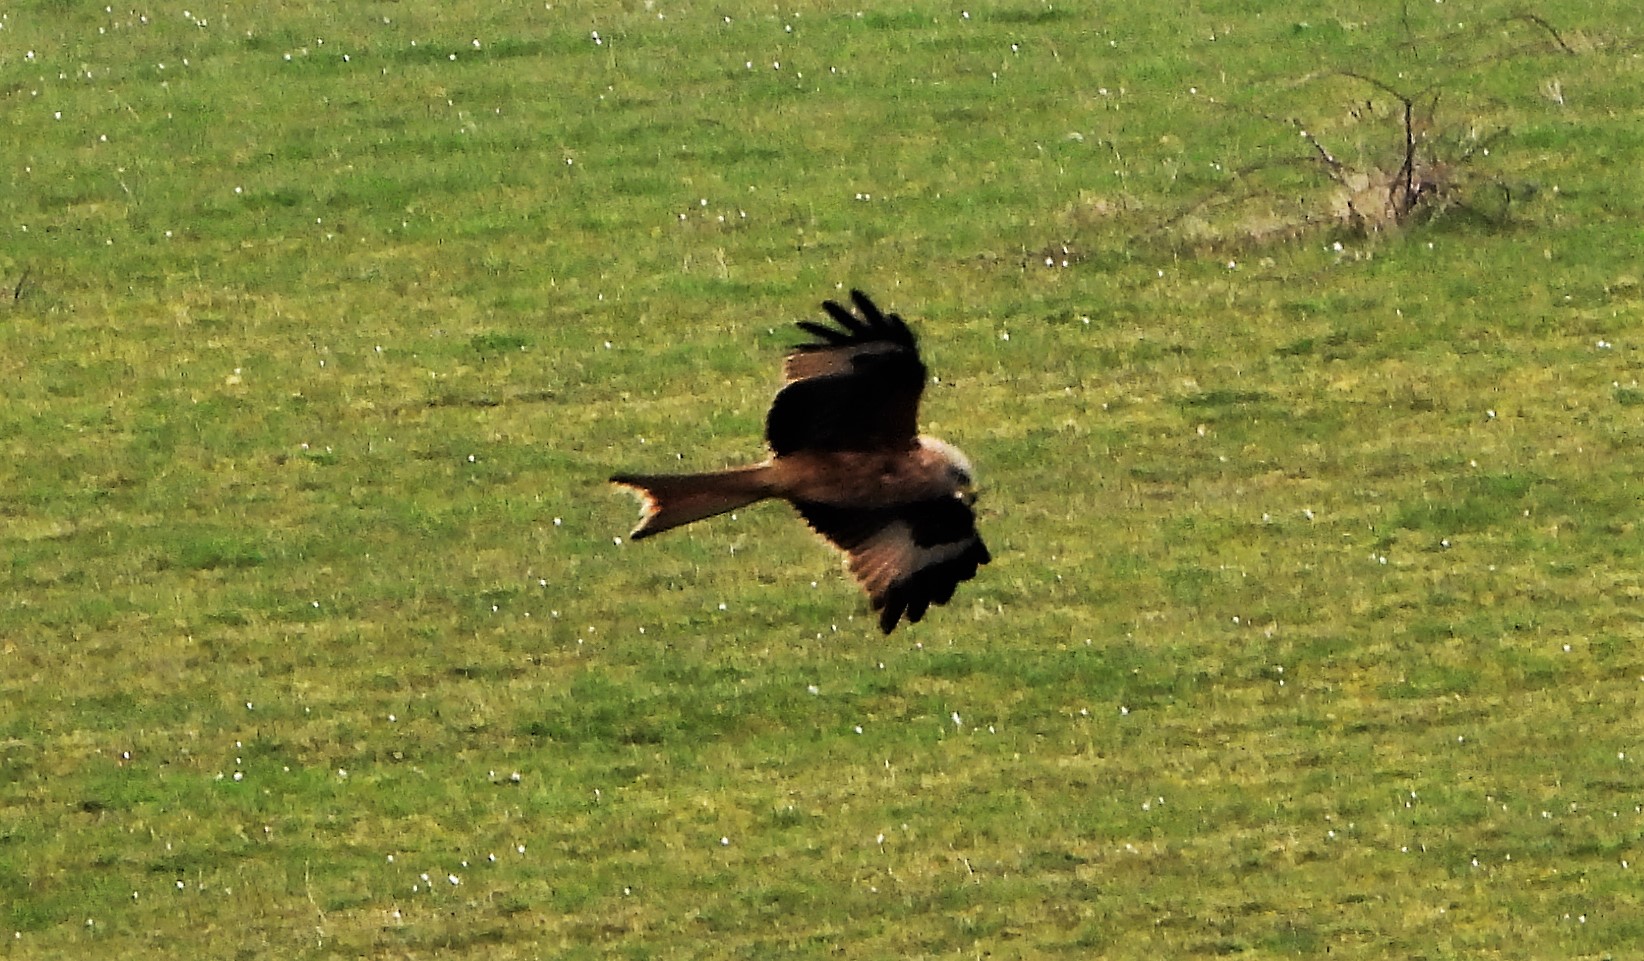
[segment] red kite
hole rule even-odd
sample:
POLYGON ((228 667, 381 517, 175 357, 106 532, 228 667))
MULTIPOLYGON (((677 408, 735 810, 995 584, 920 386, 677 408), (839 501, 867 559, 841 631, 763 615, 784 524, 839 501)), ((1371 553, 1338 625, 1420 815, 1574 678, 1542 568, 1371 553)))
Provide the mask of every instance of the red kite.
POLYGON ((992 558, 975 528, 972 467, 962 453, 944 442, 917 434, 918 405, 927 374, 914 336, 900 315, 883 313, 864 293, 850 294, 857 312, 830 300, 822 305, 839 328, 808 320, 796 325, 816 340, 795 346, 784 362, 784 381, 766 418, 766 437, 772 456, 760 464, 717 472, 677 475, 616 474, 610 481, 632 489, 642 500, 640 522, 629 536, 636 540, 769 498, 787 499, 815 531, 846 553, 849 569, 868 595, 887 635, 903 617, 917 623, 931 604, 947 604, 959 583, 972 578, 992 558))

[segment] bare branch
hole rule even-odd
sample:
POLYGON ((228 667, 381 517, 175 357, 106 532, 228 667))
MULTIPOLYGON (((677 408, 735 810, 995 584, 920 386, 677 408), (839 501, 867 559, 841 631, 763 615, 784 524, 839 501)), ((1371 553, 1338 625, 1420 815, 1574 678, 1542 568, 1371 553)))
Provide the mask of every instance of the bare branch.
POLYGON ((1397 187, 1393 188, 1396 193, 1388 198, 1401 220, 1416 204, 1416 139, 1414 129, 1414 113, 1412 104, 1406 100, 1404 107, 1405 153, 1400 173, 1403 189, 1402 203, 1396 196, 1397 187))
POLYGON ((1522 20, 1530 23, 1538 27, 1549 35, 1561 50, 1570 55, 1576 55, 1576 51, 1565 41, 1557 30, 1550 23, 1540 16, 1530 11, 1525 11, 1505 18, 1506 21, 1522 20))
POLYGON ((1301 135, 1315 150, 1323 161, 1331 170, 1333 179, 1341 182, 1342 165, 1308 130, 1301 128, 1299 123, 1296 123, 1301 135))
MULTIPOLYGON (((1259 109, 1236 104, 1231 104, 1212 98, 1210 102, 1218 106, 1245 111, 1271 123, 1286 124, 1295 128, 1303 139, 1311 145, 1331 172, 1332 178, 1339 181, 1343 166, 1337 158, 1296 118, 1275 116, 1259 109)), ((1237 172, 1236 175, 1253 172, 1272 164, 1258 164, 1237 172)))
POLYGON ((1420 96, 1425 90, 1413 95, 1407 95, 1378 78, 1350 70, 1333 71, 1336 75, 1357 80, 1383 91, 1408 106, 1416 96, 1420 96))

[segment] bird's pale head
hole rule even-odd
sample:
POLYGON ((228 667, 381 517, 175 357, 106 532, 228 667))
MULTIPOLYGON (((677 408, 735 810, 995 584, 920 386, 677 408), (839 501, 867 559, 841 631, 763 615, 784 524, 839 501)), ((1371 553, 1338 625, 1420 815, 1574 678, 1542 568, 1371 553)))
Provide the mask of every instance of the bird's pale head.
POLYGON ((952 485, 954 496, 968 504, 974 503, 976 496, 976 485, 974 471, 969 459, 957 448, 943 441, 929 437, 921 436, 918 441, 923 449, 937 455, 944 462, 948 480, 952 485))

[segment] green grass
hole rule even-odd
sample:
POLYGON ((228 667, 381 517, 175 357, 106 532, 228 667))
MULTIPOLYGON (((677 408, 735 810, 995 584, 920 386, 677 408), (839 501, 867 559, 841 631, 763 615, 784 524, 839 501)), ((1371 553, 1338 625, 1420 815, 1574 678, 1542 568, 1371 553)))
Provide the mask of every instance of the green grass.
POLYGON ((1192 4, 1181 10, 1014 1, 881 7, 398 3, 126 7, 20 0, 0 11, 0 379, 0 940, 12 957, 729 958, 1622 957, 1644 937, 1640 527, 1639 37, 1629 5, 1595 1, 1546 10, 1569 54, 1502 4, 1428 6, 1192 4), (752 458, 791 323, 846 286, 861 286, 916 322, 935 374, 923 419, 977 461, 993 563, 925 622, 884 638, 836 559, 777 504, 632 546, 633 503, 603 483, 611 471, 711 467, 752 458), (1458 173, 1460 207, 1400 232, 1359 236, 1330 224, 1331 189, 1291 117, 1351 164, 1381 168, 1402 149, 1388 99, 1342 71, 1443 94, 1427 128, 1450 157, 1491 136, 1458 173))

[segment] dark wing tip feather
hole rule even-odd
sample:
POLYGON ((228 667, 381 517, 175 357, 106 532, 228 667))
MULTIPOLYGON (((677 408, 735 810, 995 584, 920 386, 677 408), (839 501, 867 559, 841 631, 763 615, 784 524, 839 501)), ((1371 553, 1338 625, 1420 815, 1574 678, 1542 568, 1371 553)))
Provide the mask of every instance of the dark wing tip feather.
POLYGON ((837 322, 848 330, 859 334, 868 328, 871 322, 870 317, 859 318, 847 307, 833 300, 825 300, 822 305, 824 310, 837 322))
POLYGON ((807 333, 819 339, 820 343, 808 343, 796 345, 796 349, 804 350, 824 349, 849 344, 853 338, 851 333, 838 330, 820 323, 806 320, 797 322, 796 326, 807 333))
POLYGON ((826 300, 822 306, 829 316, 841 329, 836 329, 814 321, 800 321, 795 325, 818 340, 794 345, 795 350, 806 351, 883 341, 913 350, 917 350, 917 342, 911 330, 901 316, 895 313, 885 314, 863 291, 852 289, 850 296, 856 311, 836 301, 826 300))
POLYGON ((880 612, 879 625, 883 633, 890 634, 904 616, 909 623, 918 623, 932 604, 944 605, 951 601, 959 584, 975 577, 980 567, 993 559, 979 536, 962 554, 949 560, 921 569, 894 585, 874 602, 880 612))
POLYGON ((862 314, 863 318, 871 325, 881 324, 886 320, 886 316, 867 294, 859 289, 852 289, 850 294, 852 302, 862 314))

